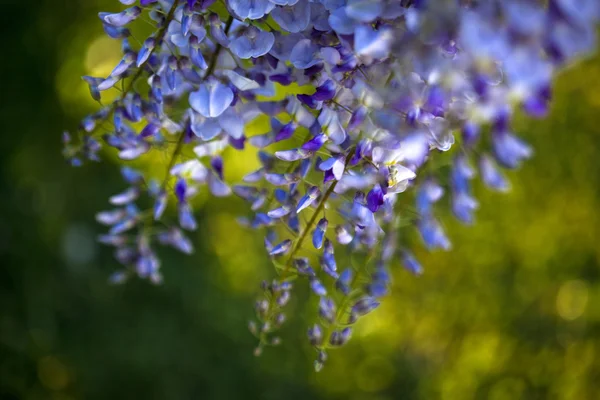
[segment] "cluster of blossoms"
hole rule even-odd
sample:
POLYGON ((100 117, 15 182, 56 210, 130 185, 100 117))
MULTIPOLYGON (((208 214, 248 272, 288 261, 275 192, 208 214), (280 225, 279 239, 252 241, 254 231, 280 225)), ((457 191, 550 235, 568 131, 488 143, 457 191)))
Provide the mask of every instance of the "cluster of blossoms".
POLYGON ((535 118, 546 114, 551 96, 551 80, 555 72, 571 60, 595 48, 595 24, 600 17, 600 3, 596 0, 412 0, 119 0, 129 8, 117 13, 99 13, 105 33, 122 42, 123 58, 108 77, 84 77, 93 98, 101 102, 102 91, 121 87, 119 97, 82 121, 77 136, 64 135, 65 154, 73 165, 96 159, 105 145, 116 149, 121 160, 137 159, 157 147, 171 154, 164 180, 157 182, 126 166, 121 171, 130 188, 109 199, 116 208, 97 214, 97 220, 111 228, 99 241, 116 247, 116 257, 127 268, 111 277, 116 283, 134 275, 160 283, 160 262, 153 248, 158 242, 190 254, 194 248, 183 232, 197 229, 189 199, 206 186, 215 197, 235 194, 250 204, 248 215, 240 219, 241 224, 265 233, 265 245, 277 275, 262 285, 263 293, 255 304, 257 319, 249 324, 259 341, 256 352, 282 341, 275 333, 285 319, 284 310, 298 285, 306 285, 315 298, 315 321, 308 329, 308 341, 317 349, 316 369, 323 367, 329 348, 343 346, 351 336, 353 323, 376 308, 390 289, 389 267, 397 260, 416 275, 423 271, 400 230, 416 228, 428 249, 450 249, 450 242, 435 214, 445 196, 457 218, 470 224, 478 204, 471 191, 471 180, 478 174, 489 188, 505 192, 509 186, 500 168, 516 168, 533 150, 511 131, 511 115, 517 107, 535 118), (226 183, 222 152, 257 147, 261 168, 248 173, 239 184, 226 183), (270 117, 270 130, 247 138, 245 124, 264 114, 270 117), (152 25, 155 31, 145 40, 134 39, 130 29, 136 19, 152 25), (280 100, 272 99, 292 83, 312 90, 280 100), (177 208, 177 220, 170 222, 164 212, 170 203, 177 208), (433 168, 438 158, 450 160, 448 168, 433 168))

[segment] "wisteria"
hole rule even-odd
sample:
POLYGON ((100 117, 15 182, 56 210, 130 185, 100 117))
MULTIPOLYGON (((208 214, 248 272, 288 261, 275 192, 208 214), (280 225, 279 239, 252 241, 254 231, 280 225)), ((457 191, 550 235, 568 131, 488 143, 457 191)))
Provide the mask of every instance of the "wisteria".
POLYGON ((304 284, 314 298, 314 319, 306 329, 307 341, 316 349, 315 368, 320 371, 332 350, 349 342, 354 323, 377 308, 391 289, 390 269, 402 264, 413 275, 424 272, 405 233, 416 228, 427 250, 452 248, 438 211, 448 206, 459 221, 470 224, 479 205, 471 186, 479 176, 487 187, 502 192, 511 188, 501 169, 516 169, 534 150, 511 130, 511 118, 517 109, 536 119, 548 113, 553 78, 560 69, 594 49, 596 23, 600 17, 600 3, 596 0, 484 0, 119 0, 126 8, 98 15, 107 35, 122 43, 123 57, 107 77, 82 77, 102 108, 83 119, 76 134, 64 133, 65 155, 74 167, 99 159, 105 148, 113 148, 124 162, 144 157, 156 147, 170 154, 163 179, 158 181, 126 165, 121 171, 128 188, 108 199, 113 208, 97 214, 97 220, 109 228, 98 240, 114 247, 117 260, 126 267, 110 279, 120 283, 133 276, 162 282, 157 245, 167 245, 189 255, 194 247, 184 232, 198 229, 190 198, 204 190, 217 197, 234 195, 249 204, 247 215, 239 216, 240 229, 253 229, 264 234, 264 247, 274 266, 273 278, 263 283, 249 330, 257 337, 256 354, 282 341, 276 331, 287 320, 286 306, 304 284), (247 146, 258 148, 260 169, 248 172, 241 182, 229 182, 222 152, 243 150, 247 146), (262 134, 247 135, 246 124, 265 114, 271 122, 262 134), (137 23, 155 28, 146 39, 133 35, 137 23), (110 103, 103 103, 103 92, 118 87, 121 93, 110 103), (291 84, 304 88, 303 94, 292 94, 291 84), (285 100, 276 100, 276 93, 287 93, 285 100))

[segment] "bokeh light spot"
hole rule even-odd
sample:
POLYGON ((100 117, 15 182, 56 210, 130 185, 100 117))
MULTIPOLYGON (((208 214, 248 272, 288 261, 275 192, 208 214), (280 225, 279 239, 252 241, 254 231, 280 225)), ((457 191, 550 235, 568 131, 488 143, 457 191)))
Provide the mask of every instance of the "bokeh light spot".
POLYGON ((360 363, 355 372, 355 377, 357 385, 362 391, 373 392, 382 390, 389 386, 395 374, 393 365, 386 359, 379 357, 371 357, 360 363))
POLYGON ((97 245, 91 230, 88 226, 79 224, 73 224, 67 228, 62 240, 63 256, 67 263, 72 266, 81 265, 91 262, 96 253, 97 245))
POLYGON ((556 300, 556 306, 558 315, 566 320, 573 320, 578 318, 584 313, 588 300, 588 287, 586 283, 580 280, 572 280, 563 284, 559 289, 556 300))
POLYGON ((90 75, 103 77, 108 75, 119 61, 121 57, 119 42, 105 36, 100 36, 89 45, 86 55, 85 62, 85 69, 90 75))
POLYGON ((252 235, 245 230, 241 229, 232 215, 225 213, 213 215, 209 224, 211 228, 211 242, 222 266, 222 270, 225 274, 229 285, 235 292, 248 293, 254 293, 258 280, 256 272, 259 261, 259 257, 255 250, 257 247, 252 239, 252 235))
POLYGON ((69 384, 69 374, 65 365, 61 361, 56 358, 51 356, 47 356, 38 361, 38 377, 41 383, 46 387, 53 390, 62 390, 69 384))
POLYGON ((510 377, 502 379, 494 384, 489 391, 488 400, 510 400, 523 399, 524 393, 526 388, 526 384, 522 379, 510 377))

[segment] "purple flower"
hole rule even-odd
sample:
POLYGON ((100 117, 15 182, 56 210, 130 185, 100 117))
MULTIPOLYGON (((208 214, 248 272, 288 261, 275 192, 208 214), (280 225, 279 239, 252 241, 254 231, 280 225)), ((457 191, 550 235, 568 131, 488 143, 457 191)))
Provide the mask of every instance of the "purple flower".
POLYGON ((274 42, 274 35, 270 32, 261 31, 253 26, 251 26, 246 29, 242 35, 232 41, 229 47, 233 53, 242 59, 254 58, 262 56, 269 52, 274 42))
POLYGON ((275 4, 268 0, 255 0, 251 1, 245 0, 228 0, 227 3, 232 12, 236 14, 241 20, 248 19, 255 20, 263 17, 264 15, 269 13, 275 6, 275 4))
POLYGON ((296 209, 296 213, 300 213, 303 210, 308 207, 317 199, 320 194, 320 191, 318 187, 314 186, 307 190, 306 196, 305 194, 299 201, 296 209))
POLYGON ((304 282, 320 299, 309 318, 319 319, 308 331, 309 342, 317 349, 315 368, 321 370, 327 358, 326 347, 344 345, 351 337, 351 324, 372 311, 392 289, 393 259, 417 276, 423 269, 412 253, 418 245, 399 241, 409 227, 418 230, 427 249, 450 249, 450 240, 443 228, 448 207, 461 222, 472 223, 479 203, 471 189, 478 170, 485 185, 502 192, 510 187, 500 168, 517 168, 534 150, 511 131, 511 115, 516 107, 537 118, 550 110, 552 79, 563 65, 593 49, 600 9, 596 0, 551 0, 547 6, 535 1, 509 0, 490 6, 489 2, 362 0, 225 0, 217 15, 214 0, 119 0, 129 8, 119 12, 98 14, 106 34, 121 43, 122 56, 107 77, 84 77, 92 99, 102 103, 100 110, 83 118, 76 132, 63 135, 63 153, 68 163, 78 167, 113 151, 121 159, 152 163, 151 173, 126 167, 120 172, 129 186, 108 200, 116 208, 95 215, 108 231, 97 239, 115 248, 115 258, 127 268, 110 279, 122 283, 134 274, 157 284, 163 280, 155 244, 168 246, 189 255, 194 245, 182 232, 199 228, 190 199, 198 192, 215 199, 233 193, 248 206, 239 223, 261 236, 276 273, 273 281, 264 283, 255 307, 258 319, 249 326, 259 341, 256 352, 282 341, 275 333, 291 314, 283 310, 304 282), (129 38, 137 18, 154 25, 142 44, 129 38), (229 185, 225 181, 225 159, 234 162, 244 184, 229 185), (257 152, 258 166, 247 160, 238 151, 257 152), (326 295, 335 286, 337 303, 326 295), (100 94, 114 87, 115 97, 100 94), (269 121, 270 128, 255 132, 269 121), (447 191, 449 201, 439 201, 447 191), (164 157, 145 158, 160 152, 164 157), (477 158, 477 169, 470 164, 477 158))
POLYGON ((378 184, 371 189, 367 195, 367 207, 373 212, 377 212, 380 206, 384 204, 384 193, 380 185, 378 184))
POLYGON ((269 254, 272 256, 275 256, 285 254, 289 251, 292 245, 292 241, 288 239, 287 239, 273 247, 269 254))
POLYGON ((310 5, 308 1, 297 1, 295 4, 287 7, 277 7, 271 12, 271 16, 279 25, 284 30, 291 33, 300 32, 306 29, 310 21, 311 13, 310 5))
POLYGON ((499 163, 508 168, 515 168, 519 166, 522 160, 529 158, 532 154, 532 150, 529 146, 512 134, 507 132, 501 132, 493 134, 493 141, 494 153, 499 163))
POLYGON ((317 223, 316 228, 313 233, 312 241, 313 245, 316 249, 320 249, 322 247, 324 238, 328 225, 328 220, 325 218, 323 218, 317 223))
POLYGON ((320 149, 327 140, 328 139, 326 135, 320 134, 319 134, 304 144, 300 147, 304 150, 309 151, 316 151, 320 149))
POLYGON ((314 278, 312 278, 310 282, 310 286, 312 291, 318 296, 325 296, 327 295, 327 291, 324 286, 318 279, 314 278))
POLYGON ((431 249, 440 248, 445 250, 449 250, 451 246, 450 242, 438 221, 431 217, 426 217, 420 221, 418 227, 420 231, 422 237, 427 247, 431 249))
POLYGON ((323 332, 321 327, 317 324, 316 324, 309 328, 308 331, 308 336, 310 344, 314 346, 317 346, 321 345, 323 338, 323 332))
POLYGON ((99 13, 100 18, 106 23, 117 27, 121 27, 131 22, 137 18, 141 14, 141 10, 139 7, 135 6, 118 13, 111 14, 109 13, 99 13))
POLYGON ((234 96, 232 90, 228 87, 217 81, 211 81, 200 86, 198 91, 190 93, 189 100, 190 106, 196 111, 206 118, 212 118, 220 116, 230 105, 232 103, 234 96))
POLYGON ((345 157, 337 155, 339 156, 332 157, 320 163, 319 168, 322 171, 330 171, 337 181, 338 180, 342 179, 343 174, 345 169, 345 157))

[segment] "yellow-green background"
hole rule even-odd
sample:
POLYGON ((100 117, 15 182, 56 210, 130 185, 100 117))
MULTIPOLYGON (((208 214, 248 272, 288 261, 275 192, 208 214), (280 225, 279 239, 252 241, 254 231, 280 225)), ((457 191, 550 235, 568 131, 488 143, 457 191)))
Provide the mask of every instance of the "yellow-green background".
MULTIPOLYGON (((536 156, 519 171, 509 174, 514 188, 508 195, 490 193, 477 184, 476 193, 482 204, 475 227, 461 226, 448 217, 444 220, 455 247, 450 253, 417 252, 425 267, 425 275, 416 278, 396 267, 394 294, 374 313, 360 321, 350 345, 332 353, 326 368, 318 375, 311 370, 312 351, 305 343, 305 324, 310 315, 302 304, 292 303, 293 319, 283 330, 284 344, 257 359, 252 356, 254 341, 246 328, 259 282, 274 273, 262 251, 260 235, 239 228, 233 219, 245 209, 236 198, 218 203, 200 195, 199 230, 192 236, 198 248, 191 258, 168 251, 162 252, 165 284, 159 288, 137 280, 120 287, 106 285, 106 278, 117 266, 108 249, 94 244, 94 236, 103 230, 93 222, 93 213, 107 206, 106 198, 123 187, 116 166, 106 163, 73 170, 61 160, 60 135, 63 127, 75 127, 80 117, 95 108, 78 76, 107 74, 118 58, 114 42, 103 39, 96 11, 117 9, 117 1, 44 0, 3 5, 1 82, 0 209, 0 399, 350 399, 600 399, 600 59, 589 59, 563 73, 556 83, 556 97, 550 118, 538 121, 520 117, 515 128, 534 146, 536 156)), ((225 164, 229 181, 252 167, 252 153, 225 164)), ((167 154, 155 154, 151 165, 160 175, 167 154)))

